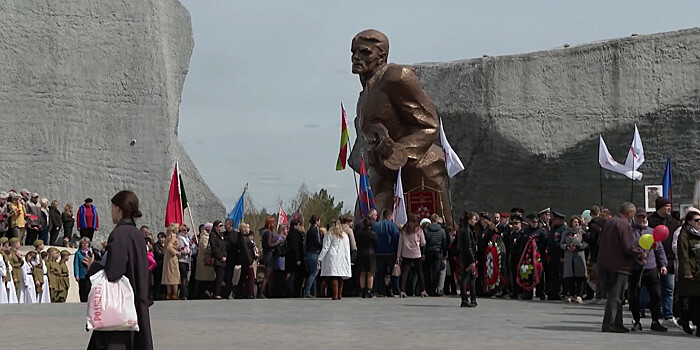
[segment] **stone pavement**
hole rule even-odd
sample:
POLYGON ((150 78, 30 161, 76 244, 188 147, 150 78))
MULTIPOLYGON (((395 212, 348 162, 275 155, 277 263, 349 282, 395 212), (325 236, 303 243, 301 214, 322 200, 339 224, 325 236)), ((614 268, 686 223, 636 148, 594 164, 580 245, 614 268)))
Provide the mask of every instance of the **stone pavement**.
MULTIPOLYGON (((476 309, 459 308, 459 299, 452 297, 437 298, 388 298, 370 299, 348 298, 338 301, 323 299, 290 299, 157 302, 151 309, 151 321, 156 349, 348 349, 353 348, 382 349, 550 349, 559 347, 567 350, 584 349, 689 349, 700 345, 700 339, 676 329, 664 334, 657 334, 646 330, 641 333, 611 334, 599 332, 604 306, 564 304, 551 302, 481 299, 476 309)), ((0 335, 1 349, 84 349, 90 336, 84 329, 85 304, 36 304, 32 305, 0 305, 0 317, 4 320, 0 335)), ((649 318, 642 320, 643 327, 648 330, 649 318)), ((625 322, 630 323, 629 313, 625 313, 625 322)))

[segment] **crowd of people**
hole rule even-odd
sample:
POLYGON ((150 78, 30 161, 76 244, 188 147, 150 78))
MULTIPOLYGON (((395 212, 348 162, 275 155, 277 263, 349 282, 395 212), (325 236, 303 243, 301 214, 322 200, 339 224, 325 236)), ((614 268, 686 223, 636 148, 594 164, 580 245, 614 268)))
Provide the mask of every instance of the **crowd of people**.
MULTIPOLYGON (((614 216, 609 210, 593 206, 580 215, 567 216, 549 208, 528 214, 520 207, 502 213, 464 212, 457 228, 448 227, 437 214, 425 219, 409 213, 407 223, 399 227, 394 222, 391 210, 383 210, 380 216, 375 209, 358 222, 346 214, 326 224, 313 215, 305 225, 299 217, 282 224, 270 215, 255 236, 249 224, 228 220, 202 224, 193 233, 186 224, 173 223, 163 232, 153 235, 147 225, 139 227, 147 253, 149 276, 149 297, 153 300, 167 300, 292 297, 341 299, 348 296, 358 296, 362 298, 461 295, 461 307, 476 307, 479 297, 554 300, 580 304, 586 302, 607 305, 602 330, 606 332, 625 332, 630 330, 622 325, 622 305, 627 302, 633 318, 631 331, 642 331, 641 320, 649 309, 651 319, 650 330, 664 332, 670 327, 679 327, 690 334, 700 321, 700 255, 696 248, 700 243, 700 210, 693 208, 681 219, 668 199, 659 196, 653 214, 626 202, 614 216), (662 224, 674 233, 645 252, 639 244, 640 237, 662 224)), ((26 191, 0 193, 0 229, 3 257, 0 271, 6 284, 4 302, 63 302, 68 289, 66 260, 70 253, 54 248, 44 251, 44 237, 52 244, 69 244, 73 226, 77 220, 80 237, 74 261, 74 277, 78 283, 80 300, 86 302, 90 287, 87 260, 100 258, 107 246, 93 247, 92 237, 99 224, 97 212, 88 197, 74 218, 70 202, 60 214, 55 200, 47 209, 48 201, 26 191), (17 251, 22 241, 33 244, 37 249, 23 256, 17 251), (64 239, 56 241, 62 228, 64 239)))

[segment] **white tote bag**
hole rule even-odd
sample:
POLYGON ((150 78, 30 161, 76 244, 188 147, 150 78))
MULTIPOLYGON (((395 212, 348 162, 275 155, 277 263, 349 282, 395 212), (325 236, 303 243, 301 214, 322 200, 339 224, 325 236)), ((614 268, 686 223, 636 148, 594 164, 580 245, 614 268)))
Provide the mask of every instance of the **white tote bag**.
POLYGON ((138 322, 135 306, 133 290, 127 277, 122 276, 121 279, 113 283, 108 281, 103 270, 102 270, 90 277, 92 285, 88 298, 87 319, 87 329, 98 331, 139 331, 138 322))

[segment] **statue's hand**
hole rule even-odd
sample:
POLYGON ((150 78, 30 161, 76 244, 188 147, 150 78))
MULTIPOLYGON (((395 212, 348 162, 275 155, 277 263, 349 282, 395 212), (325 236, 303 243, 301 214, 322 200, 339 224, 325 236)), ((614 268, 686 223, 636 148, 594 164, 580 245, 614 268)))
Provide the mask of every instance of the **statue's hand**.
POLYGON ((388 159, 392 154, 394 150, 394 145, 395 145, 394 141, 389 138, 383 138, 380 142, 377 148, 382 159, 388 159))

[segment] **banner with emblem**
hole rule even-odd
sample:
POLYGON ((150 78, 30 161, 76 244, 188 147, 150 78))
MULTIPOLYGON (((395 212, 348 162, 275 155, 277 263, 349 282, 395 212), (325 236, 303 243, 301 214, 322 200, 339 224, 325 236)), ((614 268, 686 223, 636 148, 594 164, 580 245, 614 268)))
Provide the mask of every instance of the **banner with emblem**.
POLYGON ((432 214, 438 212, 438 193, 434 191, 415 191, 407 193, 407 201, 409 212, 416 214, 421 218, 428 218, 432 214))

